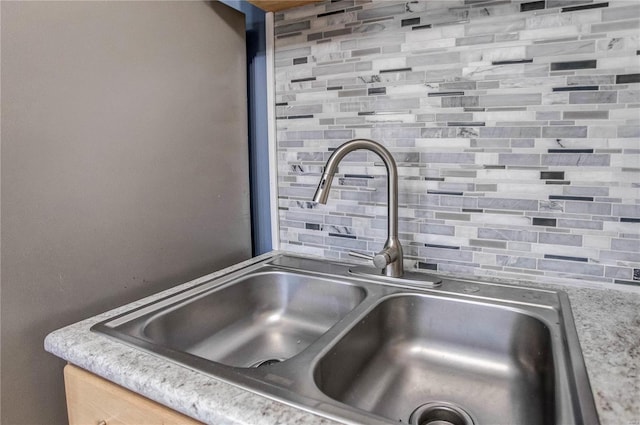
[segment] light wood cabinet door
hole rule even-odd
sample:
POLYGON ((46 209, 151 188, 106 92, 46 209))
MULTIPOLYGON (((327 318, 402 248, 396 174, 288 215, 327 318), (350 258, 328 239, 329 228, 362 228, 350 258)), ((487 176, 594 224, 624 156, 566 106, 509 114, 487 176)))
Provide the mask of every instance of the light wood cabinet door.
POLYGON ((113 383, 72 365, 67 365, 64 370, 67 404, 70 425, 196 425, 201 423, 113 383))

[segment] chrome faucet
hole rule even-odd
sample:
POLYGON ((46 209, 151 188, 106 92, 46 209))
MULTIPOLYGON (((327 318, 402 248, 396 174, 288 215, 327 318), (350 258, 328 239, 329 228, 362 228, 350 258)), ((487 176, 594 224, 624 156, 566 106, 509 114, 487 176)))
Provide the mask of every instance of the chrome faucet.
POLYGON ((372 260, 376 268, 380 269, 385 276, 394 277, 400 277, 404 275, 403 260, 403 252, 398 236, 398 180, 396 163, 391 154, 385 147, 374 141, 366 139, 353 139, 343 144, 336 149, 327 161, 325 169, 313 199, 315 202, 326 204, 332 181, 339 163, 347 154, 355 150, 364 149, 371 151, 380 156, 387 170, 388 179, 387 183, 388 201, 388 215, 387 219, 388 235, 386 242, 382 250, 373 257, 358 253, 349 253, 354 256, 372 260))

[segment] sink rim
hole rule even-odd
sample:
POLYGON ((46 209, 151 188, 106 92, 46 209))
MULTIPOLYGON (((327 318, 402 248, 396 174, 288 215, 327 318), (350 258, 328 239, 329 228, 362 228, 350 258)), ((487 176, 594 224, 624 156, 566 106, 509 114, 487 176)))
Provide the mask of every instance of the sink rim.
POLYGON ((562 402, 571 411, 570 420, 577 422, 598 423, 598 418, 567 294, 562 291, 488 282, 479 279, 443 277, 443 287, 435 289, 375 282, 347 274, 352 264, 311 258, 288 253, 279 253, 213 279, 197 283, 193 286, 141 306, 133 308, 92 326, 91 330, 137 349, 159 356, 185 367, 246 390, 311 413, 343 423, 353 423, 388 424, 393 423, 377 415, 367 413, 331 399, 315 387, 315 382, 303 373, 287 373, 287 368, 306 363, 306 370, 310 373, 316 367, 314 362, 310 368, 308 361, 317 361, 320 346, 326 349, 338 340, 338 334, 342 333, 383 298, 393 293, 430 294, 439 296, 480 300, 489 304, 500 303, 516 306, 544 305, 549 309, 556 311, 563 342, 562 355, 567 367, 562 376, 567 381, 562 389, 571 398, 562 402), (103 324, 121 319, 131 313, 193 290, 197 291, 205 285, 220 287, 235 277, 254 272, 263 268, 269 268, 299 274, 307 274, 326 279, 337 279, 342 284, 352 284, 363 287, 366 293, 364 300, 324 335, 300 353, 284 362, 267 367, 263 370, 236 368, 144 343, 113 332, 103 324), (481 288, 477 291, 466 291, 470 288, 481 288), (521 297, 521 293, 529 293, 528 297, 521 297), (295 380, 307 381, 302 383, 295 380))
MULTIPOLYGON (((551 322, 559 313, 557 308, 545 306, 530 306, 530 311, 519 306, 508 303, 484 302, 478 299, 468 299, 464 297, 458 297, 448 294, 444 297, 432 294, 409 292, 397 292, 380 298, 369 306, 353 323, 343 329, 339 336, 333 340, 331 345, 326 346, 322 351, 318 353, 313 362, 311 372, 311 378, 319 391, 339 403, 347 404, 355 409, 370 412, 345 401, 345 397, 336 397, 330 394, 330 390, 318 375, 321 368, 326 361, 330 362, 330 357, 333 351, 337 349, 350 334, 358 331, 359 327, 364 326, 364 322, 370 318, 374 320, 381 317, 389 319, 387 316, 378 312, 384 308, 384 304, 392 303, 403 298, 415 298, 434 301, 443 300, 447 302, 462 303, 504 312, 518 316, 524 316, 523 320, 534 321, 540 324, 548 335, 548 341, 550 345, 549 354, 552 358, 553 369, 551 373, 554 379, 559 375, 558 368, 565 362, 557 358, 559 350, 555 347, 556 343, 562 341, 561 329, 556 328, 551 322)), ((378 354, 385 351, 386 343, 391 343, 393 338, 388 339, 382 338, 383 344, 377 345, 368 354, 374 357, 378 354)), ((368 357, 356 365, 361 366, 370 364, 372 358, 368 357)), ((394 424, 397 420, 387 419, 394 424)), ((555 384, 556 393, 560 391, 555 384)), ((484 423, 475 421, 476 425, 484 423)))

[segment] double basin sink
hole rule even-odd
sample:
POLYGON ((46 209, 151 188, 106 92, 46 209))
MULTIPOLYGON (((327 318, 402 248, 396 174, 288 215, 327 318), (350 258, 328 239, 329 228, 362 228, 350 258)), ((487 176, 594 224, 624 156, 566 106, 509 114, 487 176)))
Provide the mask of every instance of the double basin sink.
POLYGON ((570 424, 597 423, 598 421, 566 293, 484 283, 468 280, 443 280, 440 286, 431 289, 389 281, 383 284, 349 273, 349 265, 280 254, 269 259, 196 286, 95 325, 91 329, 257 393, 340 422, 372 424, 403 423, 421 425, 570 424))

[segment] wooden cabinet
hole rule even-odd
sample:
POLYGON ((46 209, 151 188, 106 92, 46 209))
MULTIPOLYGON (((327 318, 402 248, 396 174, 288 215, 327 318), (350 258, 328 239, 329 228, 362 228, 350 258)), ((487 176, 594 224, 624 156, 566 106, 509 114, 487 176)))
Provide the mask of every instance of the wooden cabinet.
POLYGON ((273 12, 287 9, 321 1, 323 0, 249 0, 250 3, 264 10, 269 12, 273 12))
POLYGON ((67 404, 70 425, 197 425, 201 423, 113 383, 72 365, 67 365, 64 370, 67 404))

